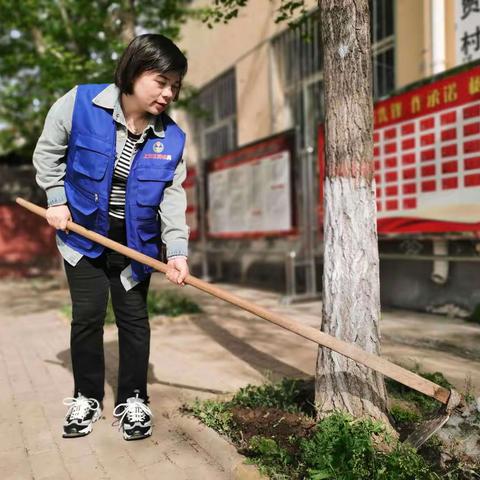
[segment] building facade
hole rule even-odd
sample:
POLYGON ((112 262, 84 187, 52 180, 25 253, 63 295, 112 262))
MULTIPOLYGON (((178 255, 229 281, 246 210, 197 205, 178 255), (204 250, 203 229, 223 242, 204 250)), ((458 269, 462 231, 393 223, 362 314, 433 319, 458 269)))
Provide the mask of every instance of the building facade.
MULTIPOLYGON (((188 82, 198 91, 197 102, 202 114, 176 110, 175 118, 186 129, 189 140, 185 156, 195 175, 195 182, 190 181, 191 216, 189 220, 194 235, 191 246, 193 266, 206 277, 222 276, 231 280, 259 283, 286 290, 286 299, 310 297, 319 291, 322 249, 321 235, 322 157, 321 125, 324 113, 320 19, 316 2, 307 1, 308 19, 296 31, 274 21, 278 2, 250 0, 235 19, 210 29, 197 21, 190 21, 183 27, 181 46, 187 53, 189 60, 188 82), (284 188, 284 194, 259 196, 247 188, 247 178, 263 178, 261 172, 276 172, 282 180, 270 188, 284 188), (268 211, 267 201, 281 206, 276 213, 277 229, 260 221, 259 204, 268 211), (222 169, 240 166, 249 160, 253 162, 249 170, 236 168, 234 188, 221 174, 222 169), (216 199, 223 191, 231 194, 237 204, 227 208, 216 199), (247 202, 251 213, 238 211, 241 202, 247 202), (275 146, 281 144, 290 153, 286 156, 275 146), (241 227, 242 220, 252 225, 241 227), (229 223, 227 218, 240 218, 229 223)), ((396 96, 462 68, 477 68, 476 60, 480 57, 480 13, 478 3, 446 0, 370 0, 374 101, 380 107, 396 96)), ((382 265, 382 301, 386 304, 409 308, 440 310, 451 304, 471 311, 480 301, 480 294, 464 288, 468 284, 480 283, 478 264, 480 229, 473 225, 463 231, 445 228, 434 231, 388 232, 379 236, 382 265)), ((191 4, 198 7, 209 3, 197 0, 191 4)), ((476 159, 474 151, 468 159, 471 165, 476 159)), ((480 222, 476 210, 470 220, 480 222)), ((469 196, 476 195, 477 189, 469 189, 469 196)), ((378 157, 378 163, 393 161, 378 157)), ((255 186, 265 188, 265 180, 255 186)), ((480 116, 468 122, 480 122, 480 116)), ((475 92, 470 101, 479 99, 475 92)))

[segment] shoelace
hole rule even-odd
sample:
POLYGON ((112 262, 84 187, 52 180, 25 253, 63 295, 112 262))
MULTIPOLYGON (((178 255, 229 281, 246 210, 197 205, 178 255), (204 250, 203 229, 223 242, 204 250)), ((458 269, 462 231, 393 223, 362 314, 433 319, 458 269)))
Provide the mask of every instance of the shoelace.
POLYGON ((69 406, 69 408, 65 417, 66 419, 70 416, 71 419, 83 419, 86 415, 90 409, 98 409, 100 406, 99 402, 93 398, 88 398, 81 395, 77 397, 68 397, 63 400, 63 404, 69 406))
POLYGON ((122 423, 126 415, 129 422, 133 423, 139 421, 143 421, 147 413, 152 419, 153 415, 150 409, 144 402, 140 400, 136 397, 134 401, 119 404, 114 408, 113 415, 121 418, 118 420, 119 424, 119 430, 121 429, 122 423), (117 409, 121 409, 119 408, 124 408, 123 412, 117 413, 117 409))

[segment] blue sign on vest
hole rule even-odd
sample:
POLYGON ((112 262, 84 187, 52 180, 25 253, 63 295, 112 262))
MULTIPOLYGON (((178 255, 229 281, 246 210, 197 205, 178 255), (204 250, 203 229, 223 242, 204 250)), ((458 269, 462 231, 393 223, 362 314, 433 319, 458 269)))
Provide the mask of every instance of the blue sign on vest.
MULTIPOLYGON (((69 208, 74 222, 102 235, 107 235, 109 227, 109 199, 116 153, 116 126, 112 116, 112 110, 95 105, 92 101, 108 84, 87 84, 78 86, 67 153, 67 166, 64 184, 69 208)), ((168 115, 162 113, 162 119, 166 138, 155 137, 146 140, 133 159, 127 183, 125 207, 127 246, 154 258, 158 258, 161 244, 158 208, 163 196, 164 189, 173 178, 176 167, 181 160, 185 143, 185 134, 168 115)), ((59 237, 69 246, 90 258, 97 258, 106 248, 74 232, 67 233, 58 230, 59 237)), ((133 280, 142 281, 152 272, 153 268, 131 260, 133 280)))

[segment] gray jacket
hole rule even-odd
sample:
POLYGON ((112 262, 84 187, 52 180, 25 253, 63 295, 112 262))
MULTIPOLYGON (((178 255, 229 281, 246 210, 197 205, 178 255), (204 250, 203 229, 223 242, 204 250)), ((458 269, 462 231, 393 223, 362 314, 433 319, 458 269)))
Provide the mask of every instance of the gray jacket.
MULTIPOLYGON (((67 204, 64 186, 64 178, 66 170, 65 158, 72 125, 72 117, 76 95, 77 87, 74 87, 52 105, 47 115, 42 133, 38 140, 33 156, 33 163, 36 169, 36 180, 39 186, 46 191, 48 206, 67 204)), ((186 195, 182 185, 186 177, 186 163, 183 158, 178 165, 171 185, 165 188, 163 198, 159 206, 161 226, 161 237, 166 246, 166 252, 167 258, 180 255, 188 256, 188 248, 189 228, 186 222, 186 195)), ((118 160, 126 142, 127 128, 125 119, 119 99, 119 90, 115 84, 110 84, 94 98, 93 102, 98 105, 111 110, 116 123, 116 151, 118 160)), ((142 141, 150 129, 161 139, 165 136, 161 116, 152 116, 139 141, 142 141)), ((75 265, 82 255, 65 245, 57 235, 57 243, 64 258, 71 264, 75 265)))

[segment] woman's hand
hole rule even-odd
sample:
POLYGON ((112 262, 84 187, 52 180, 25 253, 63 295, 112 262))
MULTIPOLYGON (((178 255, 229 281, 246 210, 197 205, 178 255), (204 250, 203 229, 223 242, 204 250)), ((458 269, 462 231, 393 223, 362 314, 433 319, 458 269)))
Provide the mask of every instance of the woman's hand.
POLYGON ((46 219, 49 225, 53 226, 57 229, 63 230, 68 234, 67 225, 67 221, 72 220, 71 214, 69 209, 67 205, 59 205, 55 206, 47 207, 46 214, 46 219))
POLYGON ((175 284, 185 285, 184 280, 189 273, 189 269, 187 263, 187 257, 181 256, 183 257, 176 257, 168 260, 167 265, 166 278, 175 284))

